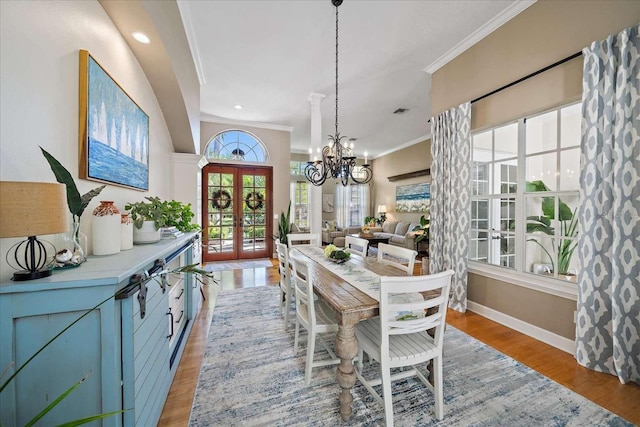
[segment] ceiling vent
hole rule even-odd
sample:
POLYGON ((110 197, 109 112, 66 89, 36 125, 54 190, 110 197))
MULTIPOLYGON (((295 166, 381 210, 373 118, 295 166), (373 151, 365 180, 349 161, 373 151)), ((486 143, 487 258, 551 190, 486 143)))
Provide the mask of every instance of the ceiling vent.
POLYGON ((399 108, 392 113, 394 114, 402 114, 410 110, 406 108, 399 108))

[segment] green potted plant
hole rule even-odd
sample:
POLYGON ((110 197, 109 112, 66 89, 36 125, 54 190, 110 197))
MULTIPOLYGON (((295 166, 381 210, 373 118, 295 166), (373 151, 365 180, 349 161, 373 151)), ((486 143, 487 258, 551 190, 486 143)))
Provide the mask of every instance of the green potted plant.
POLYGON ((288 210, 287 208, 286 214, 282 211, 279 218, 278 230, 278 234, 277 238, 279 238, 281 243, 287 245, 287 235, 290 234, 291 228, 290 217, 290 213, 291 201, 289 201, 288 210))
POLYGON ((411 230, 416 234, 415 242, 416 244, 420 242, 425 239, 428 240, 429 238, 429 228, 430 220, 423 215, 422 215, 419 222, 419 225, 417 225, 411 230))
POLYGON ((134 243, 151 243, 159 241, 161 237, 161 228, 166 227, 175 227, 182 232, 195 231, 201 229, 198 225, 190 222, 195 216, 191 209, 191 204, 185 204, 176 200, 164 201, 157 197, 145 197, 145 200, 126 204, 124 209, 129 212, 134 225, 134 243))
MULTIPOLYGON (((527 233, 541 232, 552 237, 552 243, 553 251, 557 254, 557 259, 552 256, 542 243, 535 238, 530 238, 526 241, 534 242, 546 253, 550 260, 554 272, 557 266, 557 274, 565 276, 569 279, 574 275, 569 270, 570 263, 573 253, 577 246, 577 240, 569 240, 565 238, 574 238, 578 235, 577 228, 577 221, 576 210, 572 210, 562 199, 558 199, 558 214, 556 218, 554 197, 546 197, 542 196, 541 208, 543 215, 539 216, 528 216, 527 219, 526 229, 527 233), (555 230, 551 225, 551 220, 557 219, 560 227, 560 238, 555 238, 555 230)), ((529 182, 526 183, 526 192, 543 192, 551 190, 540 180, 529 182)))
POLYGON ((85 247, 83 248, 80 242, 80 220, 81 216, 91 200, 101 192, 106 186, 105 184, 86 193, 81 196, 73 178, 69 171, 55 158, 49 153, 41 147, 40 148, 45 158, 48 162, 57 182, 66 185, 66 190, 67 202, 69 210, 72 215, 72 230, 73 250, 74 256, 78 257, 80 263, 86 259, 86 236, 82 235, 85 247))
POLYGON ((374 227, 376 222, 376 218, 373 216, 366 216, 364 219, 364 224, 365 226, 374 227))

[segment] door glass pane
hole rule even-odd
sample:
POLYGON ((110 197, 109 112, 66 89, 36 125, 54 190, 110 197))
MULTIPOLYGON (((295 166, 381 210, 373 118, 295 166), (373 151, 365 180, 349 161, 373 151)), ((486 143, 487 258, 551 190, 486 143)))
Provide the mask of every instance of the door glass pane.
POLYGON ((244 219, 243 228, 243 237, 242 250, 246 252, 251 252, 266 249, 266 226, 265 222, 266 212, 266 176, 262 175, 244 175, 242 180, 243 184, 243 215, 244 219))

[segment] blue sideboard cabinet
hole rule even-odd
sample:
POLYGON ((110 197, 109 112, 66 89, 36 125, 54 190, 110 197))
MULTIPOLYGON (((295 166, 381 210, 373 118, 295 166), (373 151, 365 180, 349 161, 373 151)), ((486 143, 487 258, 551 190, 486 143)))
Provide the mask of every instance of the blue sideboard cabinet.
POLYGON ((199 284, 192 275, 165 275, 165 289, 154 279, 147 282, 145 288, 129 284, 132 277, 199 262, 199 246, 198 233, 188 233, 174 240, 162 240, 156 244, 137 245, 131 250, 108 256, 93 256, 77 268, 55 271, 51 277, 25 282, 0 283, 0 373, 13 364, 1 382, 57 333, 89 310, 87 315, 65 332, 24 368, 0 394, 0 421, 4 427, 22 426, 72 385, 86 377, 82 384, 40 421, 38 426, 49 426, 88 416, 123 409, 123 413, 88 424, 95 426, 153 426, 157 424, 195 316, 203 302, 199 284))

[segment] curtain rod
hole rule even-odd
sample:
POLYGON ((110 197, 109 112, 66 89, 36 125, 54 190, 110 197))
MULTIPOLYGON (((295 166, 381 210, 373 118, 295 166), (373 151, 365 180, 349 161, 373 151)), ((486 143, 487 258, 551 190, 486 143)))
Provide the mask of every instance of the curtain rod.
POLYGON ((517 84, 523 81, 533 77, 546 71, 557 66, 576 58, 582 55, 581 51, 570 56, 556 62, 519 79, 499 88, 492 91, 484 95, 474 99, 470 101, 472 104, 483 99, 517 84))

